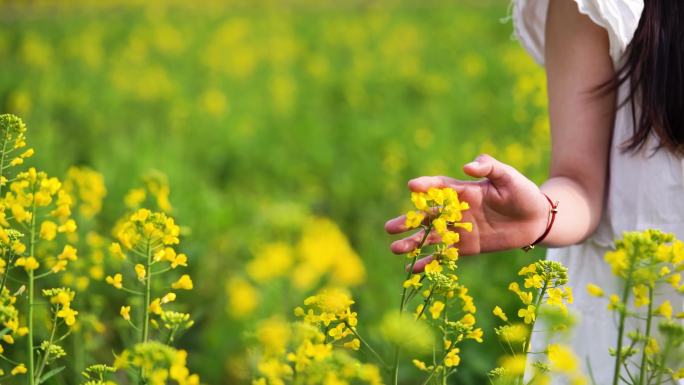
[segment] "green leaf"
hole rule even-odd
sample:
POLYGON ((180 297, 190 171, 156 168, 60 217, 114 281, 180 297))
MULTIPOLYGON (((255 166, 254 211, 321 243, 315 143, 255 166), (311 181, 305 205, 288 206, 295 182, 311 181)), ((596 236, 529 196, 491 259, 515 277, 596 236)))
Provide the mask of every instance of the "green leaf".
POLYGON ((66 366, 62 366, 51 370, 47 372, 39 379, 38 384, 44 383, 46 381, 50 378, 59 373, 66 368, 64 367, 66 366))

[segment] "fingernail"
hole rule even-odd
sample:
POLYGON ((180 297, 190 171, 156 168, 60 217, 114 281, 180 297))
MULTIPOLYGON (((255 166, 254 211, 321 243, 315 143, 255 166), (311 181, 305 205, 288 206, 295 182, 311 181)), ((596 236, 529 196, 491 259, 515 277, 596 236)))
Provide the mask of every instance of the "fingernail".
POLYGON ((477 161, 473 161, 471 162, 466 164, 465 166, 472 167, 477 167, 481 164, 477 161))

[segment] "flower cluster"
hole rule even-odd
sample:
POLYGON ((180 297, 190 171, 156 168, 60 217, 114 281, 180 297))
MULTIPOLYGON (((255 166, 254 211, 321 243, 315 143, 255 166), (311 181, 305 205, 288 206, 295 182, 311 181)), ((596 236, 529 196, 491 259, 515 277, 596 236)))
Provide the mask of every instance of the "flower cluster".
POLYGON ((684 312, 674 312, 673 305, 681 304, 684 293, 684 284, 681 273, 684 269, 684 242, 675 239, 674 235, 655 230, 647 230, 643 232, 626 232, 621 240, 616 241, 615 248, 605 254, 604 259, 609 264, 614 275, 622 279, 620 293, 604 293, 604 289, 595 284, 588 284, 587 291, 594 297, 607 297, 607 309, 616 314, 618 321, 618 335, 617 346, 609 351, 615 358, 614 378, 624 378, 630 367, 635 366, 640 369, 638 373, 626 375, 629 384, 641 384, 648 378, 655 379, 655 383, 661 383, 661 379, 669 377, 676 381, 682 376, 682 369, 668 367, 674 353, 680 349, 684 340, 684 329, 681 322, 675 322, 675 318, 684 319, 684 312), (626 330, 629 318, 637 329, 630 331, 626 330), (627 346, 624 340, 625 335, 630 342, 627 346), (656 330, 654 322, 660 320, 656 330), (658 341, 665 342, 663 347, 658 341))
POLYGON ((199 375, 191 374, 186 366, 187 356, 187 352, 183 350, 177 350, 165 344, 154 341, 150 341, 137 344, 130 349, 124 350, 121 354, 117 356, 114 365, 115 369, 123 369, 142 373, 146 384, 153 385, 165 385, 169 384, 186 385, 200 385, 199 375))
POLYGON ((573 303, 573 291, 568 285, 568 269, 557 261, 540 260, 520 269, 518 274, 523 280, 522 289, 518 282, 512 282, 508 289, 515 294, 521 305, 517 311, 518 321, 512 321, 502 308, 497 305, 491 313, 506 324, 496 328, 495 332, 508 352, 500 360, 500 366, 490 372, 490 378, 498 384, 521 383, 528 368, 528 361, 531 361, 534 372, 528 384, 542 384, 550 380, 550 375, 554 374, 567 377, 572 384, 582 384, 586 381, 579 369, 578 361, 573 352, 567 346, 556 343, 549 343, 541 355, 528 356, 532 333, 538 319, 544 317, 546 331, 543 335, 550 341, 554 335, 567 330, 571 322, 566 305, 573 303))
POLYGON ((92 365, 86 368, 82 373, 83 377, 87 380, 82 385, 115 385, 114 381, 108 381, 107 378, 108 376, 116 371, 114 367, 102 364, 95 364, 97 365, 92 365))
POLYGON ((151 333, 151 328, 158 329, 159 339, 163 337, 167 344, 173 343, 178 334, 193 326, 190 314, 164 309, 166 305, 175 301, 177 297, 175 290, 193 290, 194 284, 189 274, 182 274, 174 282, 163 280, 161 276, 182 267, 188 267, 188 257, 174 248, 179 244, 180 228, 172 217, 162 212, 153 212, 147 209, 138 209, 117 224, 114 230, 117 241, 110 245, 109 252, 116 259, 128 261, 133 265, 125 282, 123 273, 116 273, 105 278, 107 283, 117 289, 136 295, 132 303, 138 303, 140 323, 132 321, 132 304, 120 307, 120 316, 134 329, 140 333, 139 344, 131 351, 125 350, 121 357, 128 357, 131 353, 135 358, 131 362, 140 369, 137 375, 140 381, 146 381, 152 384, 163 383, 167 377, 176 381, 180 384, 193 384, 198 380, 195 375, 189 379, 177 376, 175 369, 159 369, 156 361, 145 361, 148 357, 147 353, 158 350, 164 353, 172 347, 165 345, 147 344, 154 342, 151 333), (160 286, 164 287, 163 295, 155 296, 155 289, 160 286))
POLYGON ((354 302, 346 292, 340 289, 331 289, 322 291, 318 294, 305 299, 304 304, 308 309, 297 307, 295 310, 295 315, 302 318, 305 323, 318 327, 322 327, 326 329, 329 338, 347 348, 354 350, 358 350, 361 344, 359 339, 356 336, 356 328, 358 321, 356 312, 352 312, 350 307, 354 302))
POLYGON ((8 331, 3 337, 4 343, 13 344, 15 336, 27 335, 25 364, 9 359, 4 355, 0 356, 14 366, 10 373, 16 375, 28 373, 28 383, 32 385, 41 379, 48 366, 66 353, 54 342, 64 338, 76 324, 78 312, 72 308, 71 303, 75 292, 65 288, 44 290, 44 294, 49 297, 52 305, 48 333, 51 338, 35 348, 36 320, 43 315, 36 309, 35 295, 38 282, 66 270, 69 264, 78 260, 77 248, 68 243, 78 227, 72 216, 73 199, 60 180, 32 167, 23 170, 24 160, 33 155, 33 149, 23 149, 26 145, 26 125, 15 115, 3 114, 0 118, 0 197, 0 271, 2 275, 0 289, 2 294, 3 322, 8 331), (25 291, 26 313, 21 317, 15 307, 16 298, 25 291), (15 282, 27 282, 14 295, 10 295, 8 285, 15 282), (56 332, 64 324, 67 330, 62 337, 56 332), (27 326, 19 326, 19 318, 26 319, 27 326))
MULTIPOLYGON (((263 352, 257 366, 258 377, 253 381, 255 385, 271 385, 310 383, 343 384, 356 380, 373 385, 382 385, 382 379, 378 367, 371 364, 363 364, 351 357, 346 352, 359 350, 362 344, 362 340, 356 329, 357 315, 350 307, 354 302, 346 291, 339 289, 326 289, 304 300, 304 307, 295 308, 295 315, 302 320, 298 322, 288 323, 276 317, 261 322, 255 333, 263 352)), ((371 353, 377 355, 368 345, 371 353)))
POLYGON ((231 277, 226 286, 226 293, 228 297, 228 312, 232 318, 245 319, 256 309, 260 299, 259 290, 267 288, 268 284, 281 279, 298 291, 307 291, 325 284, 342 287, 353 287, 363 283, 366 277, 366 272, 361 259, 351 246, 348 239, 336 224, 329 219, 321 217, 307 217, 302 223, 294 242, 279 240, 253 246, 253 256, 245 266, 246 277, 236 276, 231 277))
MULTIPOLYGON (((412 360, 417 369, 428 372, 426 382, 440 383, 456 371, 461 361, 459 344, 468 338, 482 343, 483 330, 474 326, 476 322, 475 314, 477 310, 473 299, 468 293, 468 288, 458 282, 456 272, 459 253, 455 246, 460 240, 460 231, 472 232, 472 223, 463 221, 463 211, 470 209, 468 203, 460 200, 456 191, 450 188, 431 188, 426 192, 412 192, 411 198, 416 210, 410 211, 406 214, 405 225, 407 229, 421 227, 422 239, 419 245, 407 255, 410 260, 407 276, 403 284, 401 307, 402 312, 412 299, 417 298, 421 299, 414 312, 415 318, 418 322, 427 322, 441 335, 435 349, 439 354, 433 354, 431 365, 419 359, 412 360), (414 267, 420 257, 428 257, 429 261, 421 274, 413 274, 414 267), (433 250, 427 251, 422 248, 433 233, 440 238, 433 250)), ((395 365, 397 365, 398 349, 395 355, 395 365)))

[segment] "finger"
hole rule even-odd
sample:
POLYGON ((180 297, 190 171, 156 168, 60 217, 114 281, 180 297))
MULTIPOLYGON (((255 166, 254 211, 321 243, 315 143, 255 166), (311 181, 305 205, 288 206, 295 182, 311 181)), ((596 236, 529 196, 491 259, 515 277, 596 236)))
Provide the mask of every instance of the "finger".
POLYGON ((456 179, 444 176, 423 176, 409 180, 408 185, 409 189, 414 192, 427 192, 431 188, 443 188, 450 187, 454 189, 458 192, 460 192, 461 187, 459 187, 459 183, 456 179))
POLYGON ((401 215, 401 216, 388 220, 385 224, 385 231, 390 234, 397 234, 402 233, 408 230, 405 225, 406 219, 406 215, 401 215))
MULTIPOLYGON (((390 234, 397 234, 405 232, 413 229, 406 226, 406 214, 393 218, 389 220, 385 223, 385 231, 390 234)), ((433 217, 439 214, 439 209, 434 207, 422 212, 427 214, 425 218, 421 224, 426 225, 429 223, 429 217, 433 217)))
MULTIPOLYGON (((395 254, 404 254, 412 251, 416 249, 419 245, 424 236, 425 231, 421 230, 410 236, 393 242, 390 247, 391 251, 395 254)), ((424 243, 424 245, 431 245, 439 242, 441 238, 435 231, 431 231, 424 243)))
MULTIPOLYGON (((432 255, 428 256, 420 259, 416 261, 413 267, 413 273, 422 273, 424 270, 426 265, 428 265, 434 259, 432 255)), ((410 265, 407 265, 406 270, 410 269, 410 265)))
POLYGON ((509 176, 509 170, 507 165, 486 154, 481 154, 473 161, 463 166, 464 172, 468 175, 477 178, 487 178, 495 184, 499 184, 506 180, 509 176))

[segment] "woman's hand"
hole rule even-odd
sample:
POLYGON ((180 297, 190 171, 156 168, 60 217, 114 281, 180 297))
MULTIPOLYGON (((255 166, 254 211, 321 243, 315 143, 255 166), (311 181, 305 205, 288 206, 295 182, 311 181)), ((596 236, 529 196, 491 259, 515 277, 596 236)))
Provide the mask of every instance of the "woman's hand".
MULTIPOLYGON (((457 245, 460 255, 472 255, 481 253, 522 247, 535 241, 545 230, 550 209, 548 201, 537 186, 514 168, 500 162, 488 155, 481 155, 462 168, 467 175, 477 178, 486 178, 479 181, 462 181, 442 176, 425 176, 410 180, 408 184, 410 190, 414 192, 426 192, 430 187, 441 188, 449 187, 457 191, 460 200, 468 202, 471 208, 463 213, 463 222, 473 222, 473 232, 466 232, 461 229, 453 229, 460 233, 460 241, 457 245)), ((417 247, 424 234, 422 230, 412 235, 392 243, 391 250, 396 254, 408 253, 417 247)), ((405 215, 387 221, 385 228, 388 233, 395 234, 406 232, 405 215)), ((431 259, 428 257, 416 263, 414 270, 420 272, 431 259)), ((433 244, 439 242, 439 235, 433 232, 427 238, 425 244, 433 244)))

